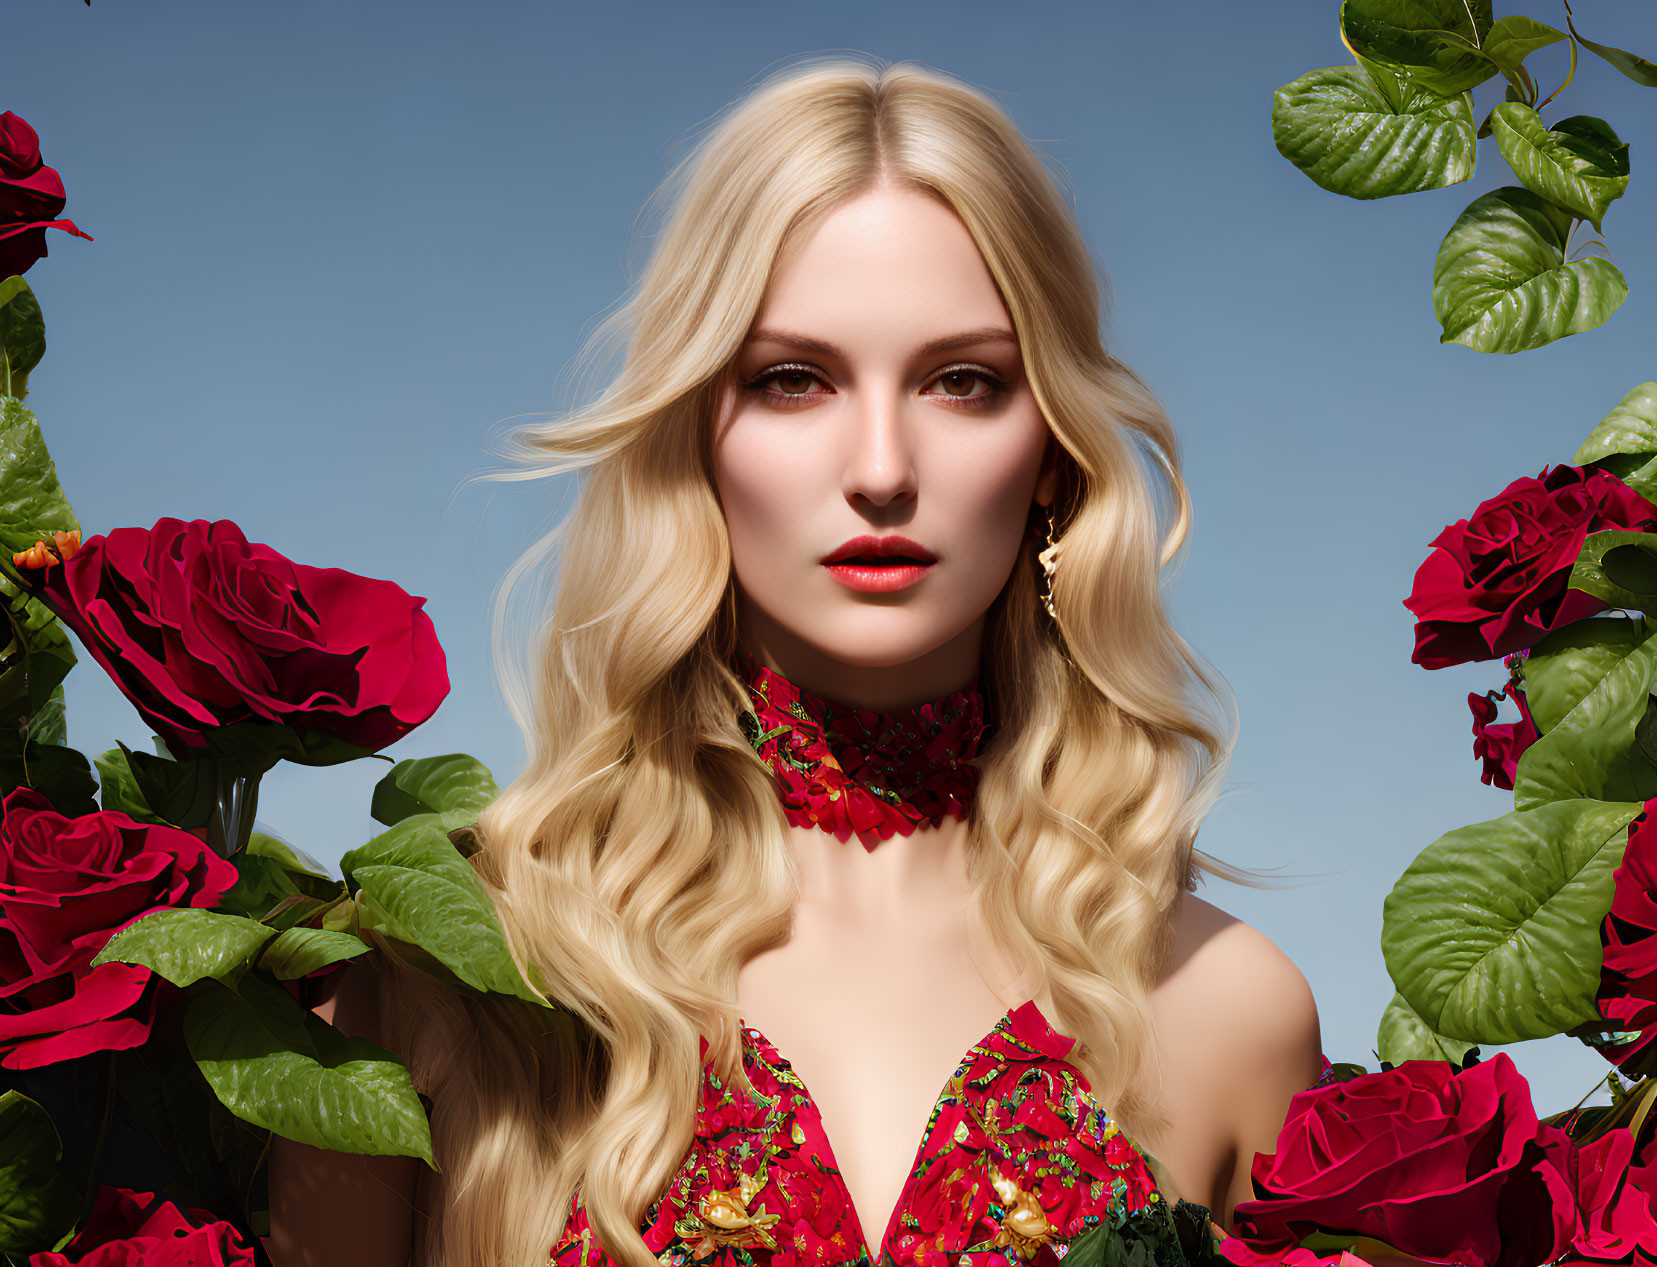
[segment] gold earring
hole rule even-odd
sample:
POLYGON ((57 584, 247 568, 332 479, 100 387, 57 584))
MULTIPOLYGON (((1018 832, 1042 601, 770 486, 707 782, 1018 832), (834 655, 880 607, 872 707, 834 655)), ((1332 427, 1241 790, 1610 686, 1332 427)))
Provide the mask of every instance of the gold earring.
POLYGON ((1043 570, 1043 584, 1041 600, 1050 617, 1057 619, 1052 596, 1052 579, 1057 569, 1060 546, 1054 542, 1054 512, 1050 506, 1047 511, 1046 548, 1039 553, 1038 558, 1043 570))

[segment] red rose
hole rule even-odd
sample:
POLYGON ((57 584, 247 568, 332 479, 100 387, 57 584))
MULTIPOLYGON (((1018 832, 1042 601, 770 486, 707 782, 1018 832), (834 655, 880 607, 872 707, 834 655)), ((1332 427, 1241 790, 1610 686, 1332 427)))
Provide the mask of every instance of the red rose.
POLYGON ((29 1258, 27 1267, 252 1267, 256 1260, 253 1250, 244 1242, 238 1229, 206 1210, 179 1207, 155 1194, 101 1184, 88 1221, 61 1252, 37 1252, 29 1258))
POLYGON ((1573 1172, 1579 1209, 1579 1228, 1571 1248, 1578 1253, 1605 1260, 1627 1259, 1637 1248, 1647 1255, 1657 1255, 1657 1223, 1653 1217, 1652 1195, 1657 1166, 1630 1166, 1635 1145, 1631 1130, 1617 1127, 1577 1150, 1573 1172))
POLYGON ((1645 810, 1631 822, 1623 857, 1613 876, 1614 892, 1611 907, 1601 923, 1602 971, 1596 1000, 1600 1015, 1620 1033, 1633 1035, 1621 1042, 1601 1040, 1595 1044, 1606 1058, 1636 1077, 1657 1071, 1652 1044, 1657 1037, 1657 816, 1650 813, 1654 802, 1647 802, 1645 810))
POLYGON ((429 718, 449 691, 446 660, 423 603, 394 584, 341 570, 297 565, 266 545, 250 543, 234 522, 162 518, 152 529, 124 528, 90 538, 65 559, 31 575, 37 596, 65 622, 179 758, 205 749, 221 728, 246 722, 263 732, 271 722, 303 738, 280 755, 314 765, 347 760, 389 745, 429 718))
POLYGON ((1251 1173, 1257 1199, 1239 1203, 1234 1212, 1236 1236, 1257 1252, 1285 1252, 1316 1229, 1371 1237, 1415 1257, 1476 1267, 1531 1267, 1552 1261, 1568 1248, 1577 1223, 1571 1178, 1572 1144, 1563 1131, 1539 1122, 1525 1081, 1504 1052, 1456 1073, 1447 1062, 1412 1060, 1392 1068, 1296 1093, 1273 1153, 1256 1155, 1251 1173))
POLYGON ((1609 529, 1644 530, 1657 527, 1657 508, 1606 470, 1561 466, 1544 469, 1537 478, 1522 477, 1476 508, 1471 518, 1447 526, 1432 542, 1433 549, 1416 573, 1412 594, 1403 604, 1417 617, 1413 661, 1429 669, 1492 658, 1533 645, 1545 633, 1606 609, 1609 605, 1584 591, 1568 589, 1567 582, 1587 534, 1609 529))
POLYGON ((1468 694, 1468 703, 1473 715, 1474 757, 1482 761, 1481 781, 1504 790, 1513 790, 1518 760, 1525 750, 1540 737, 1530 710, 1522 683, 1517 676, 1517 664, 1523 659, 1522 654, 1508 656, 1511 678, 1505 690, 1468 694), (1494 724, 1498 712, 1496 700, 1509 697, 1517 706, 1520 716, 1517 722, 1494 724))
POLYGON ((155 992, 145 989, 153 973, 147 968, 116 962, 87 967, 114 933, 159 907, 212 906, 237 882, 237 870, 190 833, 171 827, 136 822, 122 812, 106 811, 69 818, 56 812, 42 793, 21 786, 0 801, 0 1053, 0 1066, 15 1069, 35 1068, 98 1051, 133 1047, 147 1040, 153 1015, 155 992))
POLYGON ((55 227, 92 241, 69 220, 57 218, 67 199, 59 173, 42 163, 37 134, 31 126, 10 110, 0 114, 0 279, 26 272, 32 265, 47 254, 46 229, 55 227))

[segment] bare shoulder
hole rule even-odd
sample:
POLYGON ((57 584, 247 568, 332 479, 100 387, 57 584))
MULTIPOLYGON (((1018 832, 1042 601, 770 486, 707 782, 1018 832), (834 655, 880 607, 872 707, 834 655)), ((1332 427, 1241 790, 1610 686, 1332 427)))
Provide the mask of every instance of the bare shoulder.
POLYGON ((1157 990, 1180 1012, 1201 1017, 1212 1048, 1225 1056, 1215 1067, 1216 1077, 1247 1077, 1263 1069, 1280 1070, 1278 1077, 1315 1079, 1320 1064, 1321 1040, 1317 1010, 1311 989, 1301 969, 1264 933, 1194 894, 1185 894, 1167 972, 1157 990))

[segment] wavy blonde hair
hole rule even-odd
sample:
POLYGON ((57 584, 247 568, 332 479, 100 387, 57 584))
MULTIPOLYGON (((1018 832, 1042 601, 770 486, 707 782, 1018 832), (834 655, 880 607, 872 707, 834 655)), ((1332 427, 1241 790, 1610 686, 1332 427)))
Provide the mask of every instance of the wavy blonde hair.
POLYGON ((970 816, 969 868, 978 919, 1010 961, 1050 990, 1059 1028, 1078 1039, 1071 1058, 1129 1131, 1160 1125, 1147 1001, 1167 958, 1177 906, 1199 869, 1241 875, 1193 849, 1198 825, 1217 797, 1236 731, 1231 692, 1170 625, 1160 587, 1191 521, 1174 432, 1152 391, 1101 345, 1101 283, 1060 184, 991 96, 944 73, 915 64, 842 57, 805 60, 775 73, 719 117, 657 191, 668 211, 644 271, 576 363, 621 348, 625 362, 604 392, 560 417, 520 426, 507 447, 518 468, 489 478, 538 479, 579 471, 575 510, 510 568, 496 597, 494 638, 508 702, 527 739, 527 765, 480 817, 475 865, 521 967, 537 969, 556 1010, 440 986, 392 953, 383 1002, 417 1086, 430 1100, 441 1197, 419 1261, 454 1267, 540 1267, 579 1191, 598 1241, 626 1267, 655 1267, 637 1226, 677 1170, 692 1139, 703 1033, 723 1078, 743 1080, 735 984, 745 961, 788 940, 799 890, 772 781, 737 728, 747 695, 732 669, 737 601, 726 529, 711 477, 711 419, 786 238, 809 232, 839 205, 881 183, 929 191, 954 209, 981 249, 1019 336, 1028 380, 1061 450, 1058 513, 1064 559, 1053 584, 1057 626, 1041 608, 1033 530, 987 620, 983 682, 998 729, 979 756, 982 779, 970 816), (561 564, 552 611, 530 640, 512 634, 511 596, 556 557, 561 564), (510 667, 517 644, 535 651, 529 670, 510 667))

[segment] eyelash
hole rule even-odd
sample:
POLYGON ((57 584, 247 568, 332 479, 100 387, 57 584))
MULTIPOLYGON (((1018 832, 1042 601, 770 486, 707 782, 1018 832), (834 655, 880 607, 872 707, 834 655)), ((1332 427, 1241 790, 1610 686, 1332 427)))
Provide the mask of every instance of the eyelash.
MULTIPOLYGON (((772 380, 786 373, 804 373, 821 382, 825 381, 819 371, 809 366, 795 363, 788 363, 768 368, 743 385, 746 390, 758 392, 770 400, 789 408, 813 399, 823 393, 807 393, 803 394, 770 392, 767 388, 772 380)), ((955 397, 944 395, 951 407, 981 407, 999 398, 1005 389, 1005 381, 992 371, 980 365, 964 363, 945 368, 928 381, 929 385, 949 375, 963 373, 982 379, 989 388, 983 395, 972 397, 955 397)))

